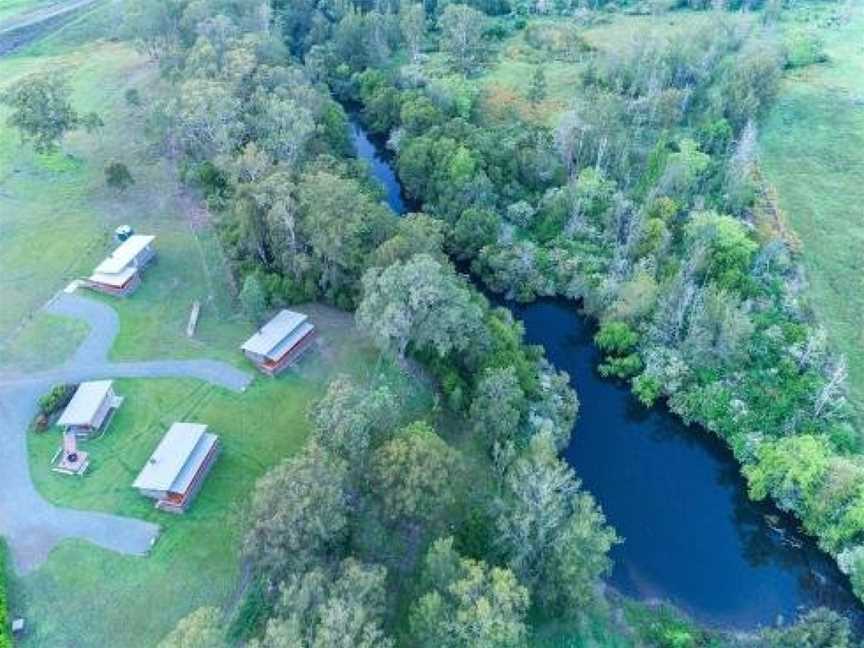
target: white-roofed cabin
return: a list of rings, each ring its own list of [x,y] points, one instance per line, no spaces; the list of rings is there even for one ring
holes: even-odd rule
[[[113,389],[113,382],[109,380],[81,382],[57,423],[64,428],[66,434],[73,434],[79,438],[90,438],[98,435],[106,428],[112,413],[123,403],[123,398],[116,395]]]
[[[156,257],[153,245],[156,236],[144,235],[132,235],[116,248],[112,254],[96,267],[86,283],[88,287],[107,294],[126,296],[132,293],[141,283],[141,270]]]
[[[306,314],[286,310],[282,310],[241,346],[242,352],[263,372],[273,377],[295,362],[312,344],[316,335],[315,328]]]
[[[143,495],[157,500],[155,508],[174,513],[184,513],[200,489],[207,474],[212,467],[220,450],[218,436],[207,431],[207,426],[203,424],[179,422],[175,422],[168,430],[132,485]]]

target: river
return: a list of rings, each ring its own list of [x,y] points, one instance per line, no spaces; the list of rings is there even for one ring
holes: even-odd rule
[[[822,604],[860,617],[861,611],[849,589],[848,582],[830,558],[796,530],[795,521],[769,504],[750,502],[736,461],[722,442],[703,430],[686,426],[662,405],[644,409],[623,384],[601,378],[595,369],[600,356],[592,341],[594,326],[571,301],[545,299],[528,304],[504,303],[524,324],[528,343],[543,345],[550,362],[568,374],[580,400],[579,416],[565,457],[601,505],[607,517],[625,541],[613,550],[614,568],[608,582],[624,594],[646,600],[668,600],[700,622],[725,628],[748,629],[793,619],[800,611]],[[383,144],[368,136],[357,119],[352,117],[351,133],[357,155],[368,162],[372,173],[385,189],[388,204],[398,214],[405,213],[408,204]]]

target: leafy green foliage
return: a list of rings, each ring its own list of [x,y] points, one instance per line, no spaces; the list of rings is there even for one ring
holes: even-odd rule
[[[48,393],[40,397],[39,402],[39,412],[45,416],[49,416],[63,409],[71,400],[77,388],[77,385],[64,384],[54,385]]]
[[[602,324],[594,339],[599,348],[607,354],[606,358],[599,368],[601,374],[607,377],[612,376],[620,378],[626,378],[631,377],[639,373],[643,367],[642,361],[638,354],[632,352],[638,343],[640,337],[626,322],[616,321],[607,321]]]
[[[383,270],[372,268],[363,277],[363,297],[356,314],[358,325],[369,333],[382,351],[391,352],[403,359],[410,343],[418,351],[433,350],[441,357],[453,351],[461,351],[478,338],[482,330],[482,310],[465,285],[458,279],[450,268],[442,265],[430,256],[421,254],[403,263],[397,262]]]
[[[122,193],[135,183],[134,179],[126,165],[117,161],[111,161],[105,168],[105,174],[106,184],[110,187]]]
[[[89,133],[102,125],[101,119],[94,113],[80,115],[73,107],[70,101],[71,92],[68,81],[63,75],[57,72],[49,72],[30,75],[14,83],[0,95],[0,102],[8,106],[12,111],[7,120],[8,125],[18,130],[23,141],[32,143],[35,150],[40,153],[47,153],[55,150],[66,133],[83,126]]]
[[[487,19],[484,14],[465,4],[447,4],[438,22],[441,33],[441,49],[449,55],[451,63],[455,69],[465,74],[472,72],[481,64],[486,55],[488,47],[484,40],[483,35],[487,25]]]
[[[715,281],[719,286],[739,290],[745,288],[752,259],[758,248],[758,244],[753,240],[743,225],[732,217],[718,214],[714,212],[700,212],[693,215],[686,229],[688,243],[694,251],[700,250],[704,251],[704,271],[708,280]]]
[[[835,611],[825,608],[816,608],[801,616],[791,627],[779,629],[769,629],[762,632],[762,638],[767,648],[852,648],[856,643],[853,636],[849,621]]]
[[[770,494],[777,500],[781,507],[791,511],[810,501],[827,473],[830,447],[824,439],[808,435],[798,435],[763,444],[758,450],[756,463],[746,466],[744,472],[748,479],[751,496],[757,499],[763,499]]]
[[[528,92],[528,99],[532,105],[540,104],[546,97],[546,78],[542,66],[538,66],[532,74]]]
[[[485,446],[495,451],[501,451],[504,447],[521,445],[525,440],[518,437],[520,420],[526,408],[525,395],[520,385],[514,368],[510,366],[505,368],[490,368],[486,370],[477,385],[470,412],[470,418],[474,432],[483,438]]]
[[[338,376],[330,384],[324,397],[312,406],[308,415],[313,427],[312,438],[324,449],[343,460],[355,470],[366,469],[370,450],[388,438],[399,414],[396,397],[385,384],[372,389],[363,389],[347,376]]]
[[[253,322],[257,324],[261,324],[267,308],[267,296],[261,283],[256,274],[250,274],[245,279],[239,297],[241,305],[247,317]]]
[[[454,502],[456,494],[453,487],[459,466],[459,455],[444,442],[426,422],[415,422],[398,432],[392,439],[377,450],[373,462],[371,478],[372,489],[382,501],[386,513],[392,520],[405,519],[415,521],[423,521],[431,518]]]
[[[531,587],[536,601],[547,615],[552,611],[557,616],[571,615],[595,601],[597,580],[612,567],[607,553],[619,540],[591,496],[583,491],[571,468],[558,457],[554,440],[549,433],[539,433],[532,438],[528,447],[508,468],[504,480],[504,494],[498,505],[496,525],[497,537],[510,566],[523,583]]]
[[[261,639],[249,643],[250,648],[281,648],[285,646],[307,647],[348,645],[360,648],[392,648],[393,643],[382,630],[386,601],[386,570],[379,566],[365,565],[351,558],[343,560],[337,569],[315,568],[301,575],[291,576],[280,586],[281,594],[275,617],[271,618]]]
[[[530,598],[528,590],[521,585],[510,570],[489,566],[484,562],[461,557],[454,548],[452,538],[437,540],[427,553],[423,575],[423,582],[427,591],[412,607],[410,617],[411,628],[419,646],[428,647],[437,646],[465,648],[471,647],[486,648],[516,646],[524,645],[528,632],[525,620]]]
[[[181,620],[173,631],[159,643],[158,648],[227,648],[228,644],[224,638],[224,632],[221,626],[221,612],[215,607],[201,607]]]
[[[261,478],[256,486],[250,508],[251,526],[245,540],[245,551],[256,567],[276,579],[285,574],[306,569],[334,553],[345,539],[348,521],[347,468],[343,461],[329,455],[315,444],[309,444],[301,454],[288,459]]]

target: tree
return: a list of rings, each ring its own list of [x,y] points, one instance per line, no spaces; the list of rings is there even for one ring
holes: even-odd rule
[[[259,145],[276,160],[285,162],[289,166],[293,166],[301,157],[308,142],[315,133],[314,115],[310,110],[291,98],[261,91],[255,101],[257,112],[254,125]]]
[[[242,120],[242,107],[240,99],[232,92],[231,84],[224,81],[193,78],[184,82],[175,96],[168,106],[168,113],[173,121],[174,131],[179,141],[184,146],[185,152],[195,159],[211,158],[234,150],[241,142],[245,133],[245,127]]]
[[[258,481],[252,498],[250,510],[251,526],[245,539],[244,549],[255,565],[276,580],[288,573],[309,568],[326,557],[337,553],[346,535],[348,522],[347,479],[347,467],[342,460],[327,453],[316,444],[310,443],[303,452],[279,464]]]
[[[470,208],[462,213],[453,230],[452,241],[452,246],[460,259],[470,259],[477,255],[482,248],[496,242],[501,228],[501,219],[493,210]]]
[[[382,628],[386,605],[386,570],[382,567],[363,564],[349,557],[332,573],[322,568],[315,568],[301,575],[292,575],[282,584],[280,601],[276,609],[276,615],[268,621],[264,636],[261,640],[249,643],[251,648],[391,648],[394,644],[384,633]]]
[[[391,236],[397,220],[387,209],[369,195],[355,179],[344,178],[328,170],[317,170],[302,176],[298,194],[300,213],[300,232],[311,247],[313,256],[321,266],[320,286],[328,297],[347,306],[351,306],[360,275],[367,263],[371,252]]]
[[[589,493],[584,492],[572,469],[557,456],[557,450],[551,434],[542,431],[533,437],[526,451],[512,463],[505,476],[503,498],[498,502],[497,535],[511,568],[522,581],[533,588],[540,601],[561,613],[574,612],[594,600],[597,581],[612,565],[607,553],[619,540],[614,530],[606,524],[605,517]]]
[[[447,257],[443,250],[445,224],[439,219],[434,218],[422,213],[412,213],[398,221],[395,234],[379,246],[375,252],[371,264],[380,267],[386,267],[397,261],[407,261],[413,256],[419,254],[427,254],[442,263],[446,263]]]
[[[249,319],[257,325],[261,323],[267,307],[267,297],[263,287],[256,274],[249,274],[245,279],[239,297],[240,302],[244,312]]]
[[[134,184],[134,179],[125,164],[115,161],[111,161],[105,168],[106,184],[110,187],[122,193],[130,186]]]
[[[356,316],[359,327],[368,332],[382,351],[392,352],[400,359],[404,358],[409,344],[419,351],[431,351],[442,357],[452,351],[462,351],[478,339],[483,327],[483,311],[471,292],[449,267],[443,265],[428,255],[422,253],[405,262],[398,262],[385,269],[372,268],[363,276],[363,298],[357,309]]]
[[[770,629],[763,631],[762,636],[766,648],[853,648],[856,644],[850,626],[849,620],[836,612],[826,608],[816,608],[801,616],[792,627],[784,628]]]
[[[424,7],[422,3],[409,0],[403,0],[399,14],[401,32],[410,53],[411,62],[416,64],[419,60],[422,44],[425,33],[425,25],[426,19]]]
[[[484,562],[461,557],[453,547],[453,538],[436,540],[427,554],[423,578],[429,590],[411,607],[410,624],[415,644],[424,648],[499,648],[525,645],[528,632],[525,620],[530,600],[529,593],[510,570],[487,566]]]
[[[544,68],[541,66],[537,66],[533,71],[529,86],[527,99],[535,106],[543,101],[546,97],[546,81]]]
[[[454,502],[454,483],[459,465],[459,453],[446,444],[426,422],[415,422],[402,430],[393,439],[377,450],[373,459],[371,481],[373,490],[381,499],[387,514],[392,520],[405,519],[414,522],[430,519]]]
[[[228,644],[224,637],[224,632],[221,627],[221,615],[218,609],[211,607],[202,607],[182,619],[175,628],[158,644],[158,648],[227,648]]]
[[[706,277],[714,281],[723,288],[740,290],[746,283],[753,257],[759,246],[751,237],[745,226],[740,221],[729,216],[710,211],[694,213],[686,227],[686,239],[692,251],[703,245],[705,252],[702,270]]]
[[[599,368],[600,373],[604,376],[613,376],[621,378],[628,378],[642,370],[642,363],[638,353],[634,352],[640,336],[626,322],[618,321],[607,321],[602,324],[600,329],[594,338],[597,345],[606,355]]]
[[[18,130],[23,142],[31,142],[38,154],[54,151],[66,133],[83,126],[89,133],[102,126],[102,121],[96,113],[81,115],[74,109],[70,101],[71,90],[65,76],[57,72],[31,74],[16,82],[0,94],[0,103],[7,105],[12,111],[6,120],[9,126]]]
[[[496,454],[508,446],[514,446],[517,442],[520,420],[527,407],[526,399],[513,366],[502,368],[490,368],[485,371],[477,386],[476,392],[470,408],[470,419],[474,432],[482,437],[490,449]]]
[[[756,463],[746,465],[743,471],[748,480],[750,495],[757,500],[763,499],[770,494],[774,497],[780,507],[785,510],[796,510],[811,498],[827,473],[829,465],[830,446],[824,438],[805,434],[764,442],[756,452]]]
[[[459,71],[466,75],[475,70],[486,56],[488,47],[484,40],[484,33],[487,23],[487,18],[483,13],[464,4],[448,4],[438,22],[441,32],[441,50],[448,54],[452,65]]]
[[[339,376],[330,383],[324,397],[311,408],[309,417],[313,427],[313,438],[319,445],[359,470],[365,469],[369,452],[372,447],[381,443],[389,434],[398,414],[398,404],[394,395],[388,387],[380,386],[374,389],[365,389],[357,385],[348,376]]]
[[[180,45],[181,23],[186,3],[181,0],[128,0],[124,5],[126,20],[125,30],[134,41],[138,49],[147,54],[153,61],[172,56]]]

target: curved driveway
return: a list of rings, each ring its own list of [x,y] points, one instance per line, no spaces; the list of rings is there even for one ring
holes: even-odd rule
[[[58,368],[36,373],[0,373],[0,510],[0,534],[6,537],[18,571],[25,572],[39,565],[57,543],[66,538],[79,538],[118,552],[142,555],[147,553],[158,534],[158,526],[147,522],[108,514],[60,508],[49,503],[40,496],[33,485],[29,472],[26,435],[29,424],[38,412],[38,398],[57,382],[78,382],[91,379],[130,377],[188,377],[200,379],[237,391],[243,391],[251,380],[250,375],[222,362],[210,360],[172,360],[112,363],[106,358],[118,330],[118,319],[115,310],[102,303],[70,294],[61,293],[44,308],[49,313],[85,320],[90,326],[89,334],[67,363]]]

